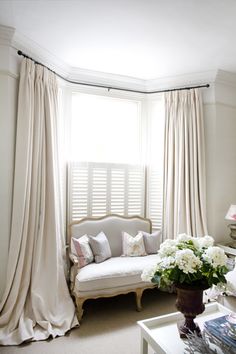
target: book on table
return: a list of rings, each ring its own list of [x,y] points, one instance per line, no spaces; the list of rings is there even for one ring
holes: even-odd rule
[[[226,315],[210,320],[206,321],[204,324],[204,329],[208,335],[213,336],[218,343],[223,342],[230,347],[236,349],[236,338],[234,338],[230,335],[229,328],[227,325],[227,319],[228,315]]]

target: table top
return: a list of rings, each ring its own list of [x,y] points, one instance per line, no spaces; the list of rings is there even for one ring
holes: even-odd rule
[[[184,316],[179,312],[173,313],[140,321],[137,322],[141,329],[142,337],[150,344],[157,354],[183,354],[186,347],[185,341],[179,337],[179,333],[177,327],[177,321],[182,320]],[[205,311],[195,319],[196,323],[203,329],[205,321],[219,317],[232,312],[231,310],[219,304],[214,302],[206,305]]]
[[[230,248],[230,243],[218,243],[217,246],[221,247],[225,252],[226,254],[236,256],[236,249],[231,247]]]

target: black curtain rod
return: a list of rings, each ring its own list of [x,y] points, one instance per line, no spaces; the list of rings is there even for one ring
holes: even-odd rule
[[[34,61],[34,63],[42,66],[46,68],[65,81],[71,83],[71,84],[75,84],[92,87],[103,88],[109,90],[107,91],[114,90],[123,91],[144,94],[151,94],[168,92],[182,90],[188,90],[198,88],[208,88],[211,86],[208,84],[206,84],[188,87],[173,88],[154,91],[145,91],[122,88],[110,86],[106,86],[97,84],[88,83],[75,81],[70,80],[62,76],[45,65],[35,60],[24,53],[20,50],[18,50],[17,53],[19,55]]]

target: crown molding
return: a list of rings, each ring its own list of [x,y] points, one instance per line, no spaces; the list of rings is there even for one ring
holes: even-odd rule
[[[8,45],[15,50],[20,50],[28,55],[37,61],[41,62],[62,76],[72,81],[103,85],[109,87],[109,86],[120,87],[127,89],[143,91],[156,91],[164,89],[198,85],[207,83],[212,84],[222,84],[235,87],[236,89],[236,74],[221,70],[215,70],[193,73],[186,73],[186,74],[169,77],[164,77],[156,79],[147,80],[126,76],[89,70],[85,69],[72,67],[61,60],[49,51],[39,45],[27,37],[17,32],[14,28],[0,25],[0,44]]]
[[[11,46],[16,50],[20,50],[29,56],[45,65],[67,79],[73,81],[84,82],[94,84],[100,84],[106,86],[110,86],[123,87],[129,89],[133,89],[142,91],[145,90],[144,80],[136,78],[125,76],[113,74],[72,67],[68,65],[50,52],[33,41],[27,37],[17,32],[13,32],[14,36]]]
[[[216,103],[221,105],[228,106],[235,109],[236,107],[236,73],[233,73],[222,70],[219,70],[216,78],[215,87],[215,91]]]
[[[172,88],[185,87],[198,85],[205,84],[211,84],[215,82],[217,74],[217,70],[212,70],[210,71],[200,72],[183,74],[169,77],[165,77],[156,79],[146,80],[145,85],[147,91],[152,91]]]
[[[140,79],[132,77],[115,74],[95,71],[84,69],[72,67],[68,79],[75,81],[84,82],[94,84],[100,84],[106,86],[112,86],[143,91],[145,90],[145,80]]]
[[[228,86],[230,86],[236,88],[236,73],[226,71],[219,69],[221,70],[218,70],[215,82],[221,84]]]
[[[31,57],[35,60],[40,62],[51,69],[52,70],[57,72],[64,77],[68,77],[70,70],[70,66],[65,63],[50,52],[44,48],[39,45],[35,42],[27,37],[21,34],[16,31],[12,42],[12,47],[16,50],[20,50],[24,53]]]
[[[10,46],[12,42],[13,37],[15,32],[15,29],[11,27],[0,25],[0,45],[6,45]]]

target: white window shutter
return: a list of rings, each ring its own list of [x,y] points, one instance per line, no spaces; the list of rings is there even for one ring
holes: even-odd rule
[[[144,195],[145,177],[144,168],[141,166],[137,166],[121,164],[97,163],[90,163],[72,162],[69,167],[69,176],[68,180],[69,196],[69,222],[80,219],[86,216],[100,216],[112,213],[128,216],[129,215],[144,215]]]
[[[107,199],[107,185],[108,175],[107,177],[108,172],[106,167],[101,167],[91,164],[89,166],[89,174],[91,177],[91,181],[89,186],[90,192],[90,210],[91,210],[90,214],[93,216],[102,216],[106,214],[107,214],[108,210]]]
[[[71,163],[70,165],[68,177],[68,194],[69,196],[68,201],[68,205],[69,217],[70,221],[76,220],[85,217],[89,212],[89,204],[88,193],[89,191],[88,186],[89,182],[88,167],[86,164]]]
[[[127,202],[128,210],[128,215],[144,215],[144,203],[145,181],[145,173],[144,168],[139,167],[133,167],[132,169],[130,168],[128,172],[128,204]]]
[[[162,199],[163,191],[163,184],[162,171],[153,167],[149,167],[147,171],[147,193],[148,197],[147,200],[147,215],[152,221],[152,225],[153,229],[161,229],[162,227],[162,215],[163,197]]]
[[[125,183],[126,175],[125,177],[126,172],[124,168],[120,167],[116,166],[118,167],[113,166],[111,169],[111,177],[110,198],[110,209],[111,213],[124,215],[125,213]]]

